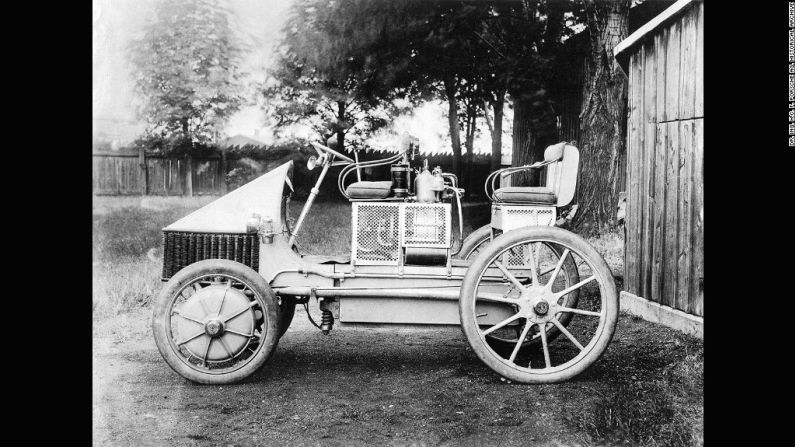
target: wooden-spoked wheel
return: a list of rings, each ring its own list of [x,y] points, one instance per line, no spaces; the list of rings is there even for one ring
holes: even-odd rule
[[[476,355],[488,366],[503,377],[522,383],[552,383],[566,380],[580,373],[600,357],[607,347],[614,333],[618,315],[618,297],[611,272],[603,258],[582,238],[568,231],[553,227],[537,226],[511,231],[495,239],[475,257],[463,280],[459,305],[459,315],[463,332]],[[489,335],[508,326],[518,326],[520,333],[509,353],[496,348],[486,339]],[[545,279],[539,267],[539,252],[544,245],[561,254],[551,273]],[[581,280],[561,288],[559,278],[569,256],[578,267]],[[574,291],[580,291],[578,308],[568,307],[565,298]],[[527,338],[535,327],[541,343],[528,345]],[[576,315],[567,326],[561,323],[560,315],[567,313]],[[553,341],[548,335],[549,328],[554,326],[562,335]]]
[[[563,252],[559,246],[543,243],[536,246],[536,259],[540,281],[546,283],[550,278]],[[485,225],[471,233],[465,240],[459,253],[460,259],[474,259],[492,240],[492,234],[490,225]],[[492,347],[498,351],[510,350],[514,348],[521,334],[522,328],[517,325],[508,325],[485,336]],[[562,290],[578,282],[579,276],[576,263],[572,257],[568,256],[564,260],[564,264],[552,285],[554,290]],[[538,326],[534,326],[526,335],[522,343],[524,347],[541,344],[541,340]],[[564,297],[565,307],[574,308],[578,306],[579,290],[575,290]],[[546,329],[548,341],[553,340],[561,334],[556,325],[550,324]],[[568,325],[575,314],[568,312],[558,314],[557,318],[564,327]]]
[[[257,272],[242,264],[230,260],[211,259],[197,262],[181,270],[170,279],[157,298],[154,309],[152,327],[156,344],[163,358],[177,373],[192,381],[209,384],[227,384],[241,380],[253,373],[266,362],[276,347],[280,334],[281,310],[276,296],[267,283]]]

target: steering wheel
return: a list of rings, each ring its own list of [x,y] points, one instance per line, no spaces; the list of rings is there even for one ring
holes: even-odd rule
[[[346,156],[328,147],[318,143],[314,142],[310,142],[313,146],[320,156],[323,156],[323,152],[329,153],[341,159],[350,163],[355,163],[355,161],[349,157]]]

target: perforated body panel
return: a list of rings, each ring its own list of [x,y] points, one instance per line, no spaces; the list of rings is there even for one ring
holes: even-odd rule
[[[441,247],[445,248],[450,246],[450,207],[446,204],[403,204],[402,208],[405,225],[404,224],[403,246],[412,247]]]
[[[352,261],[357,264],[368,265],[395,265],[399,264],[400,246],[400,204],[362,203],[353,203],[352,214],[353,229],[352,246]]]
[[[450,248],[451,230],[450,204],[381,203],[353,202],[352,207],[352,221],[353,231],[351,259],[353,264],[366,265],[401,265],[402,247],[421,247]]]
[[[554,226],[556,218],[556,208],[553,206],[512,206],[494,203],[492,206],[492,213],[491,226],[506,232],[522,227],[539,225],[544,226]]]

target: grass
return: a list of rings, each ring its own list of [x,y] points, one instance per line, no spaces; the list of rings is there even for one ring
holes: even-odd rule
[[[574,381],[563,387],[549,386],[561,395],[562,408],[559,416],[570,429],[580,434],[583,445],[703,445],[703,341],[623,314],[619,329],[603,360],[582,374],[586,381]],[[214,199],[214,197],[184,198],[97,197],[94,202],[93,221],[93,300],[95,321],[101,324],[114,314],[122,318],[147,308],[162,285],[160,280],[162,252],[160,247],[163,227]],[[344,202],[319,202],[314,205],[299,237],[299,243],[305,250],[315,254],[347,254],[350,249],[350,207]],[[615,274],[623,271],[623,237],[617,232],[587,239],[605,258]],[[465,208],[465,235],[489,220],[488,205],[473,205]],[[295,200],[290,207],[290,216],[296,220],[304,203]],[[573,391],[577,398],[570,400],[565,395]],[[543,385],[538,392],[548,389]]]
[[[161,243],[163,227],[210,201],[214,197],[201,197],[186,199],[175,197],[100,197],[93,198],[93,308],[95,316],[101,317],[125,312],[137,307],[148,306],[161,285],[160,278],[162,263]]]
[[[699,339],[650,324],[634,316],[623,315],[617,335],[599,367],[609,369],[603,374],[610,379],[596,385],[587,404],[569,408],[565,419],[567,424],[589,435],[590,439],[599,444],[615,445],[621,443],[636,445],[703,445],[703,342]],[[600,374],[596,371],[590,370],[583,374]]]

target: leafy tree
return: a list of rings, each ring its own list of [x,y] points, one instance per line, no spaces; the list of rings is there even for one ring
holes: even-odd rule
[[[217,139],[220,128],[231,114],[237,111],[243,102],[242,74],[238,67],[241,51],[229,23],[230,12],[216,0],[163,0],[156,8],[156,21],[146,27],[143,37],[132,42],[129,48],[129,59],[132,65],[136,91],[142,101],[138,113],[147,123],[146,136],[141,140],[170,152],[189,152],[197,146],[212,143]]]
[[[293,5],[290,18],[285,26],[285,36],[280,46],[278,64],[271,72],[270,84],[264,89],[268,111],[275,117],[277,128],[299,123],[309,126],[323,140],[336,136],[338,147],[342,149],[347,145],[355,149],[362,147],[363,141],[370,133],[388,124],[393,116],[403,110],[391,101],[397,97],[390,81],[384,81],[385,74],[372,55],[364,52],[356,46],[359,39],[364,38],[368,31],[367,13],[376,10],[381,2],[355,1],[330,2],[322,0],[300,0]],[[378,29],[377,24],[370,22],[369,30]]]

